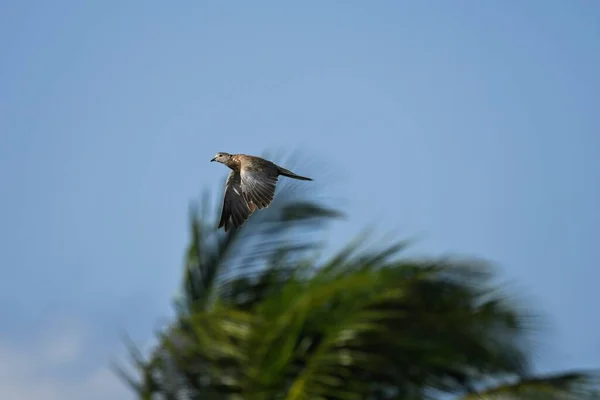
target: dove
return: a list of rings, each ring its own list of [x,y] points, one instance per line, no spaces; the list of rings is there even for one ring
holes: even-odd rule
[[[273,200],[279,175],[299,180],[310,181],[314,179],[298,175],[268,160],[255,156],[243,154],[231,154],[219,151],[210,161],[224,164],[231,169],[227,179],[220,220],[217,229],[223,227],[226,233],[232,228],[239,229],[249,217],[255,210],[269,207]]]

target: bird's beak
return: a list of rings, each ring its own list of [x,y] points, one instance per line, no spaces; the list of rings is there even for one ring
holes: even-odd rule
[[[214,158],[209,161],[212,162],[216,160],[216,157],[214,157]]]

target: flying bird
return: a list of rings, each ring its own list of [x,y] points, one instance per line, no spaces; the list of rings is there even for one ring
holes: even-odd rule
[[[256,209],[268,208],[273,199],[279,175],[300,180],[310,181],[314,179],[298,175],[289,170],[279,166],[272,162],[256,156],[241,154],[231,154],[219,151],[210,162],[215,161],[224,164],[232,170],[227,179],[220,221],[217,229],[224,227],[225,232],[229,231],[231,227],[238,229]]]

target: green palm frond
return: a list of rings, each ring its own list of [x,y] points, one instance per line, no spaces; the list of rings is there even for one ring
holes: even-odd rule
[[[460,399],[464,400],[541,400],[545,399],[550,400],[583,400],[592,396],[591,392],[598,383],[598,374],[590,372],[570,372],[547,375],[537,376],[530,378],[522,378],[510,383],[501,384],[482,391],[467,394]]]

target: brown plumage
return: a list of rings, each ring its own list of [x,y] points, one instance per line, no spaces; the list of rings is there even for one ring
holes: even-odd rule
[[[238,229],[256,209],[268,208],[273,199],[279,175],[301,180],[313,181],[310,178],[298,175],[272,162],[259,157],[242,154],[230,154],[219,151],[211,161],[217,161],[227,166],[232,170],[227,179],[220,221],[217,229],[224,227],[226,233],[231,227]]]

